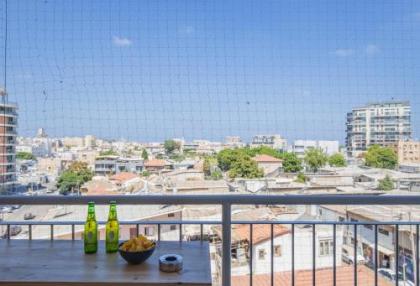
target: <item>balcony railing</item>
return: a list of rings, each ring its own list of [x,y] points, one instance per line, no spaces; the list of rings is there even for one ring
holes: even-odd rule
[[[402,226],[414,226],[415,246],[412,250],[412,254],[415,270],[412,279],[419,286],[419,221],[294,221],[266,221],[232,220],[231,205],[408,205],[412,206],[420,204],[420,196],[395,196],[357,195],[219,195],[168,195],[120,196],[37,196],[33,197],[19,196],[0,196],[0,205],[84,205],[91,201],[101,205],[107,204],[111,201],[115,201],[120,205],[217,205],[222,207],[222,221],[154,221],[150,220],[132,221],[120,221],[121,225],[136,225],[138,234],[140,225],[154,225],[158,227],[157,239],[161,241],[161,225],[179,225],[179,241],[183,240],[182,225],[200,225],[200,240],[204,240],[203,225],[220,225],[222,232],[221,238],[222,272],[222,286],[231,286],[232,272],[231,249],[232,225],[249,225],[249,231],[249,285],[253,285],[254,266],[253,261],[253,230],[255,225],[265,225],[269,227],[270,233],[269,237],[271,250],[270,269],[266,285],[274,285],[276,274],[274,270],[274,229],[276,225],[291,225],[291,285],[297,285],[298,278],[296,274],[295,233],[297,226],[309,226],[312,230],[312,250],[310,254],[312,258],[312,285],[323,285],[317,282],[316,239],[315,235],[318,228],[322,226],[330,226],[333,234],[333,263],[332,267],[333,285],[340,285],[340,281],[337,277],[337,231],[338,227],[344,226],[353,240],[352,246],[353,250],[353,279],[354,285],[358,285],[358,268],[362,267],[358,263],[358,232],[359,226],[365,226],[374,232],[373,242],[374,260],[371,266],[373,270],[373,285],[382,285],[378,273],[378,235],[384,226],[393,227],[396,234],[394,243],[396,256],[394,268],[397,274],[400,268],[399,254],[401,249],[399,239],[399,231]],[[32,227],[36,225],[50,226],[50,239],[54,240],[54,226],[63,225],[71,226],[71,239],[75,240],[75,225],[84,225],[84,221],[0,221],[0,226],[7,226],[7,239],[11,239],[11,226],[22,225],[28,226],[28,239],[32,240]],[[394,284],[400,286],[401,278],[396,274]],[[106,223],[100,220],[100,226]]]

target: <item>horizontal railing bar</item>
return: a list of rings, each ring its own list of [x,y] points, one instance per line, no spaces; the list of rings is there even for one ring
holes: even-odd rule
[[[420,225],[420,221],[383,221],[385,222],[377,221],[374,222],[370,221],[360,221],[356,222],[350,221],[257,221],[241,220],[239,221],[232,221],[231,224],[253,224],[270,225],[275,224],[273,225],[279,224],[279,225],[283,224],[296,225],[310,225],[314,224],[319,225],[362,225],[360,226],[367,225],[373,225],[371,226],[377,225],[381,226],[382,225]]]
[[[220,221],[191,221],[185,220],[181,221],[177,221],[172,221],[119,221],[119,225],[137,225],[135,224],[144,225],[159,225],[157,224],[166,225],[177,225],[181,224],[192,225],[220,225],[223,223]],[[86,223],[83,221],[29,221],[31,222],[25,221],[0,221],[0,225],[40,225],[38,226],[47,225],[64,225],[62,226],[71,225],[83,225]],[[105,225],[108,221],[97,221],[97,223],[101,225]]]
[[[382,222],[362,221],[355,222],[351,221],[284,221],[260,221],[240,220],[235,221],[231,221],[231,225],[247,225],[251,224],[270,225],[314,225],[312,224],[321,225],[370,225],[374,226],[389,225],[408,225],[420,225],[420,221],[386,221]],[[138,224],[143,225],[180,225],[178,224],[187,225],[221,225],[223,221],[195,221],[197,220],[190,221],[186,220],[178,221],[180,220],[168,221],[146,221],[140,220],[138,221],[118,221],[122,225],[134,225]],[[0,225],[74,225],[84,225],[85,221],[0,221]],[[102,225],[106,224],[106,221],[98,221],[98,224]]]
[[[288,205],[386,205],[413,205],[420,204],[420,196],[414,195],[407,196],[391,195],[290,195],[244,195],[238,194],[236,195],[138,195],[130,196],[126,195],[106,196],[0,196],[0,205],[46,205],[51,204],[74,205],[82,205],[92,201],[100,205],[107,204],[111,201],[115,201],[119,204],[124,205],[130,205],[141,204],[146,205],[161,204],[180,205],[215,204],[248,205],[252,204],[263,205],[271,205],[275,204]]]

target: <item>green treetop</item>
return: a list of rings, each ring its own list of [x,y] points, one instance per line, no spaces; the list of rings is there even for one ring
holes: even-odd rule
[[[108,149],[110,150],[102,151],[98,154],[100,155],[98,156],[118,156],[118,153],[112,149]]]
[[[390,178],[388,174],[384,179],[379,180],[379,182],[378,189],[381,190],[386,191],[390,191],[394,189],[394,183],[391,178]]]
[[[300,172],[303,168],[301,159],[299,159],[295,153],[284,153],[283,156],[283,168],[284,172],[289,173],[295,173]]]
[[[17,152],[16,154],[16,158],[19,160],[36,160],[36,158],[32,153],[28,152]]]
[[[365,156],[365,162],[366,166],[378,168],[391,169],[395,169],[398,163],[398,158],[395,152],[392,148],[384,147],[382,147],[378,145],[374,145],[369,147],[367,152]]]
[[[180,148],[179,144],[175,141],[171,139],[170,140],[166,140],[164,143],[164,147],[166,154],[172,154],[175,150],[179,150]]]
[[[148,155],[148,151],[147,153],[146,149],[143,149],[141,156],[143,160],[148,160],[149,156]]]
[[[76,161],[71,164],[59,177],[57,181],[57,186],[61,194],[67,194],[73,191],[92,179],[94,173],[88,168],[87,163],[81,162]]]
[[[341,153],[338,153],[331,155],[328,160],[329,165],[333,167],[343,167],[347,166],[347,163],[344,157]]]
[[[304,160],[306,164],[313,172],[317,172],[320,168],[325,166],[328,160],[327,156],[321,149],[317,148],[309,148],[305,153],[305,155]]]

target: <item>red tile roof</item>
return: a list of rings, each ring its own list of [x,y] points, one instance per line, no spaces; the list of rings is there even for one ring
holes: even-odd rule
[[[271,238],[271,225],[254,224],[253,227],[253,244],[257,244],[261,242],[265,241]],[[232,227],[232,239],[236,241],[246,240],[250,240],[250,225],[237,225]],[[273,229],[273,236],[275,237],[290,233],[290,231],[287,227],[280,225],[275,225]]]
[[[263,163],[278,163],[282,162],[282,160],[268,155],[262,154],[263,155],[258,155],[253,158],[256,162]]]
[[[145,167],[165,167],[166,163],[164,160],[156,159],[151,159],[153,160],[149,160],[144,163]]]
[[[354,270],[353,266],[342,266],[336,268],[337,274],[337,285],[344,286],[354,286]],[[333,286],[333,272],[332,268],[316,269],[316,285],[329,286]],[[358,268],[358,285],[374,285],[374,272],[366,266],[360,265]],[[295,271],[295,284],[301,286],[312,286],[312,270]],[[274,285],[291,285],[291,271],[286,272],[278,272],[274,273]],[[253,286],[271,286],[271,274],[253,274]],[[243,286],[249,285],[249,275],[243,275],[241,276],[232,276],[232,285],[245,285]],[[392,286],[393,284],[379,275],[378,280],[378,286]]]
[[[113,180],[123,182],[133,179],[139,176],[136,175],[136,174],[128,172],[122,172],[117,174],[116,174],[110,177],[110,180]]]

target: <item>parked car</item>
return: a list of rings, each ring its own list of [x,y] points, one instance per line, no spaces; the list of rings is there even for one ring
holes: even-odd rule
[[[382,268],[378,269],[378,274],[383,276],[385,278],[394,283],[395,283],[396,279],[396,275],[394,271],[390,269],[386,268]],[[398,285],[401,286],[414,286],[416,285],[412,282],[408,280],[404,280],[404,278],[401,272],[398,272]]]
[[[32,213],[25,213],[24,216],[24,220],[30,220],[35,218],[36,216]]]
[[[342,261],[348,264],[354,264],[354,255],[349,255],[347,251],[344,248],[342,251]],[[360,254],[357,254],[357,264],[365,264],[366,262],[365,258]]]

